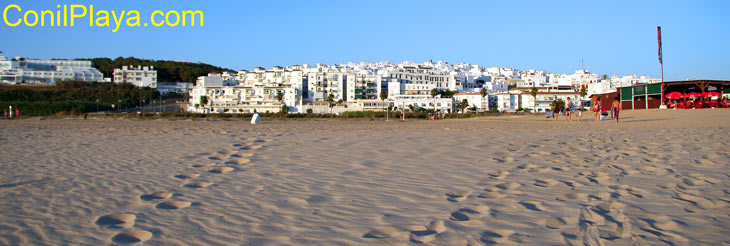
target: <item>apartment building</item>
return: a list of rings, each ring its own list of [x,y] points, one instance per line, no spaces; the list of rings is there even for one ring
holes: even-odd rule
[[[138,87],[144,87],[157,88],[157,71],[151,66],[124,66],[120,69],[115,69],[113,73],[115,83],[130,83]]]
[[[92,67],[93,63],[89,61],[63,60],[50,60],[28,59],[17,57],[10,60],[3,56],[0,56],[0,83],[11,84],[53,84],[62,81],[105,82],[103,75],[98,69]]]

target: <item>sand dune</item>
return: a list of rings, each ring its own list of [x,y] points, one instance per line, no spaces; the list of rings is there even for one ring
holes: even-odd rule
[[[721,245],[730,241],[730,150],[730,111],[724,109],[706,110],[625,111],[623,122],[556,122],[535,116],[511,116],[458,120],[401,122],[321,120],[291,121],[267,121],[255,126],[243,121],[192,121],[72,119],[0,121],[0,143],[3,150],[0,160],[0,245],[106,245],[110,244],[189,245],[496,245]]]

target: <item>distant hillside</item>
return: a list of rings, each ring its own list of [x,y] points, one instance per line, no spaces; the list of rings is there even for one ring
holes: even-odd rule
[[[103,73],[105,77],[113,78],[113,72],[115,68],[120,68],[125,65],[134,66],[154,66],[158,73],[158,81],[163,82],[176,82],[180,81],[187,82],[191,82],[195,83],[197,77],[206,75],[209,73],[219,73],[225,71],[232,71],[234,70],[219,67],[203,63],[195,63],[174,61],[158,60],[150,60],[131,57],[126,58],[122,57],[115,58],[117,59],[103,58],[79,59],[77,60],[89,60],[93,61],[95,67]]]

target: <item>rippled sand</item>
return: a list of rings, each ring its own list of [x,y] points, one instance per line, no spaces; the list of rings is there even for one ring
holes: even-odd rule
[[[391,245],[403,244],[462,245],[512,244],[545,245],[565,244],[590,245],[722,244],[730,242],[730,130],[729,109],[624,111],[622,124],[606,121],[596,124],[587,117],[585,122],[556,122],[535,116],[495,117],[459,120],[392,122],[361,120],[308,120],[272,121],[264,119],[261,125],[250,125],[244,121],[198,121],[73,119],[0,121],[0,245],[119,244],[174,245]]]

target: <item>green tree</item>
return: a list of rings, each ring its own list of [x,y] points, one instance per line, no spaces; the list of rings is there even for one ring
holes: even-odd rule
[[[330,106],[330,110],[331,112],[329,113],[332,113],[332,109],[335,96],[333,94],[329,94],[326,100],[328,103],[329,108]]]
[[[120,68],[123,66],[152,66],[158,71],[158,81],[163,82],[175,82],[182,81],[195,83],[198,76],[206,76],[209,73],[217,73],[226,71],[233,72],[233,70],[219,67],[203,63],[198,63],[175,61],[141,59],[133,57],[119,57],[114,59],[104,58],[78,59],[79,60],[89,60],[93,62],[95,68],[96,68],[103,73],[105,77],[113,77],[113,70],[116,68]]]
[[[280,112],[282,115],[286,115],[288,112],[288,107],[287,105],[282,103],[281,109]]]
[[[278,90],[277,89],[276,97],[277,101],[282,102],[283,100],[283,95],[282,91]]]
[[[532,95],[534,100],[533,107],[533,112],[537,112],[536,108],[537,102],[536,97],[538,93],[538,88],[533,86],[530,91],[530,95]]]
[[[439,90],[437,88],[433,88],[430,93],[430,94],[432,97],[434,101],[433,106],[434,109],[436,109],[436,103],[435,96],[438,95],[439,95]]]
[[[208,104],[208,97],[206,96],[200,96],[200,100],[201,104],[202,105],[204,106]]]
[[[462,113],[465,113],[465,109],[469,106],[468,100],[467,99],[463,99],[459,104],[456,105],[462,110]]]

